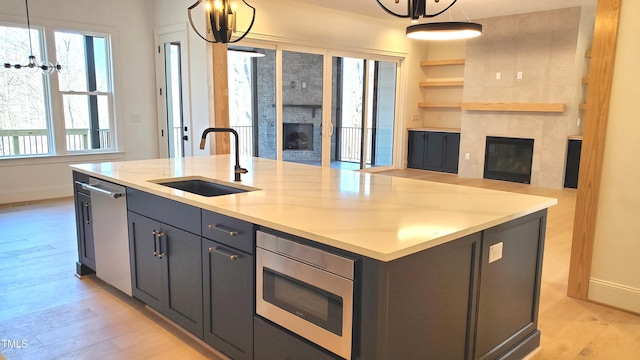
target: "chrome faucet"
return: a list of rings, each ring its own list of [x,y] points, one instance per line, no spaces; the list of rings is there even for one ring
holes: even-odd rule
[[[235,158],[234,177],[234,181],[241,181],[241,174],[249,172],[248,170],[240,166],[239,161],[239,140],[237,132],[233,129],[229,128],[208,128],[204,130],[200,144],[200,148],[202,151],[205,147],[206,141],[206,137],[209,133],[214,132],[227,132],[233,134],[235,138]]]

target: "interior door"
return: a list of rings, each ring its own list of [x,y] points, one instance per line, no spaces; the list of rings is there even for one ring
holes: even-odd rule
[[[177,157],[190,156],[192,152],[191,137],[191,131],[188,108],[186,101],[188,97],[187,70],[185,66],[187,62],[186,36],[184,29],[161,29],[156,42],[157,53],[156,58],[156,78],[158,89],[158,125],[159,153],[160,157]]]

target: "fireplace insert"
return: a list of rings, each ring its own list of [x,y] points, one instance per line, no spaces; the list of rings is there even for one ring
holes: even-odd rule
[[[297,123],[283,123],[283,150],[313,150],[313,124]]]
[[[523,183],[529,184],[531,180],[531,176],[533,153],[534,139],[497,137],[486,137],[486,144],[484,170],[484,178]]]

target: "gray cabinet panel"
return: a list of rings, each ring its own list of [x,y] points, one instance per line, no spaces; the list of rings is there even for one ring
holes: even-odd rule
[[[163,236],[159,239],[163,253],[164,271],[166,277],[163,282],[165,287],[165,307],[164,312],[166,316],[187,330],[202,338],[203,331],[202,306],[202,274],[201,251],[201,237],[168,225],[162,225]]]
[[[204,304],[204,340],[234,360],[253,359],[253,325],[254,301],[254,256],[203,238],[202,245]]]
[[[74,189],[74,194],[78,255],[78,260],[76,264],[76,273],[81,276],[95,273],[95,255],[92,216],[90,191],[82,189],[82,186],[75,183],[77,181],[89,184],[89,176],[78,172],[73,171]]]
[[[481,285],[479,293],[476,348],[476,359],[493,359],[501,356],[516,345],[537,332],[537,313],[539,298],[545,219],[540,212],[515,221],[486,230],[483,239],[480,281]],[[490,247],[502,242],[503,250],[502,258],[489,264]]]
[[[432,359],[436,360],[451,359],[469,359],[472,347],[475,304],[479,258],[480,234],[474,234],[389,263],[366,259],[363,263],[363,277],[362,290],[360,335],[362,359]]]
[[[160,223],[156,221],[132,212],[128,212],[130,254],[130,258],[132,269],[132,291],[134,296],[159,311],[162,311],[163,291],[162,276],[163,266],[162,262],[158,257],[159,247],[157,238],[153,233],[160,230]]]

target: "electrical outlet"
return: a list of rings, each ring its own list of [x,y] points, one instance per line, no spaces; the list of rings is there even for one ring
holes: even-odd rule
[[[503,242],[501,242],[493,245],[489,247],[489,263],[492,263],[501,259],[502,258],[503,250]]]
[[[470,160],[470,153],[466,152],[468,153],[465,153],[465,160]]]
[[[517,80],[522,80],[523,78],[523,74],[520,70],[518,73],[517,71]]]
[[[496,72],[496,80],[501,80],[501,72]]]

